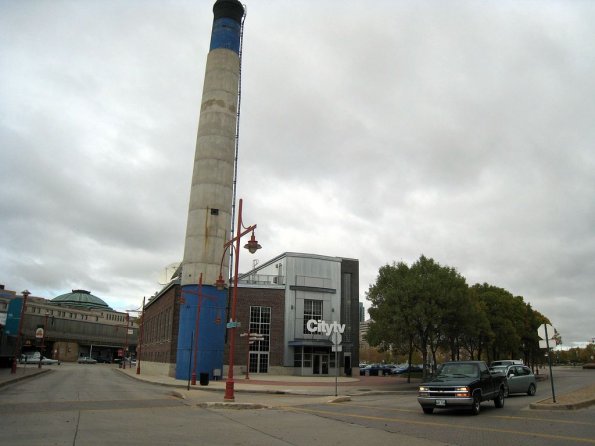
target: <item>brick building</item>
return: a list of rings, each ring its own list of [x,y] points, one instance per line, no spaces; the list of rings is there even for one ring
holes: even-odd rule
[[[318,375],[351,374],[351,369],[359,364],[359,264],[358,260],[299,253],[285,253],[238,277],[236,316],[241,326],[236,332],[237,337],[234,356],[235,374],[246,373],[247,364],[249,373],[301,375]],[[169,284],[149,300],[145,307],[141,348],[141,358],[144,370],[176,376],[179,314],[181,305],[189,305],[181,294],[178,271]],[[328,335],[309,331],[307,325],[309,320],[337,323],[344,327],[340,352],[335,353]],[[225,323],[228,316],[208,307],[208,301],[204,298],[201,316],[197,320],[204,323],[205,318],[216,319],[216,323]],[[207,370],[212,380],[227,373],[228,352],[226,348],[222,370]],[[250,343],[249,334],[257,335],[259,339]]]

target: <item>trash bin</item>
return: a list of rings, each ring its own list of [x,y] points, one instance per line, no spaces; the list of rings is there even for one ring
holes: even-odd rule
[[[209,373],[200,373],[200,385],[203,386],[207,386],[209,383]]]

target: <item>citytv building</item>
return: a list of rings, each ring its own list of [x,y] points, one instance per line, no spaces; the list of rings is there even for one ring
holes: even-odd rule
[[[234,360],[237,373],[313,376],[318,375],[350,375],[359,362],[359,260],[319,255],[287,252],[239,276],[237,295],[237,319],[241,324],[240,330],[235,330],[237,336]],[[195,314],[199,324],[225,324],[225,315],[214,306],[208,306],[208,297],[202,300],[203,308],[197,308],[195,300],[186,300],[179,284],[179,278],[175,278],[153,297],[145,307],[143,318],[144,336],[140,347],[144,373],[162,373],[188,380],[193,370],[194,351],[178,352],[179,319],[180,307]],[[345,326],[340,352],[333,352],[331,338],[325,334],[309,331],[308,320],[323,321],[328,324],[337,323]],[[223,370],[209,368],[210,361],[201,361],[201,352],[197,358],[196,374],[208,373],[211,379],[216,379],[227,374],[228,352],[226,348]],[[180,356],[193,358],[189,368],[187,360],[177,361]],[[251,342],[249,337],[257,337],[261,339]]]

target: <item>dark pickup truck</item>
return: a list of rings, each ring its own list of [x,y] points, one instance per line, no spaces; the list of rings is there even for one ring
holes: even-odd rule
[[[424,413],[431,414],[437,408],[467,408],[475,415],[479,414],[481,402],[493,400],[496,408],[504,407],[505,391],[505,377],[500,374],[492,374],[484,361],[454,361],[445,363],[440,367],[439,372],[435,378],[419,386],[418,401],[422,408]]]

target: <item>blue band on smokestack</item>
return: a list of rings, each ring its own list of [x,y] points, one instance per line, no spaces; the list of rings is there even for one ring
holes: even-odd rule
[[[241,23],[244,13],[244,9],[241,3],[236,0],[218,0],[213,7],[214,19],[211,38],[210,51],[220,48],[229,49],[239,54]]]

